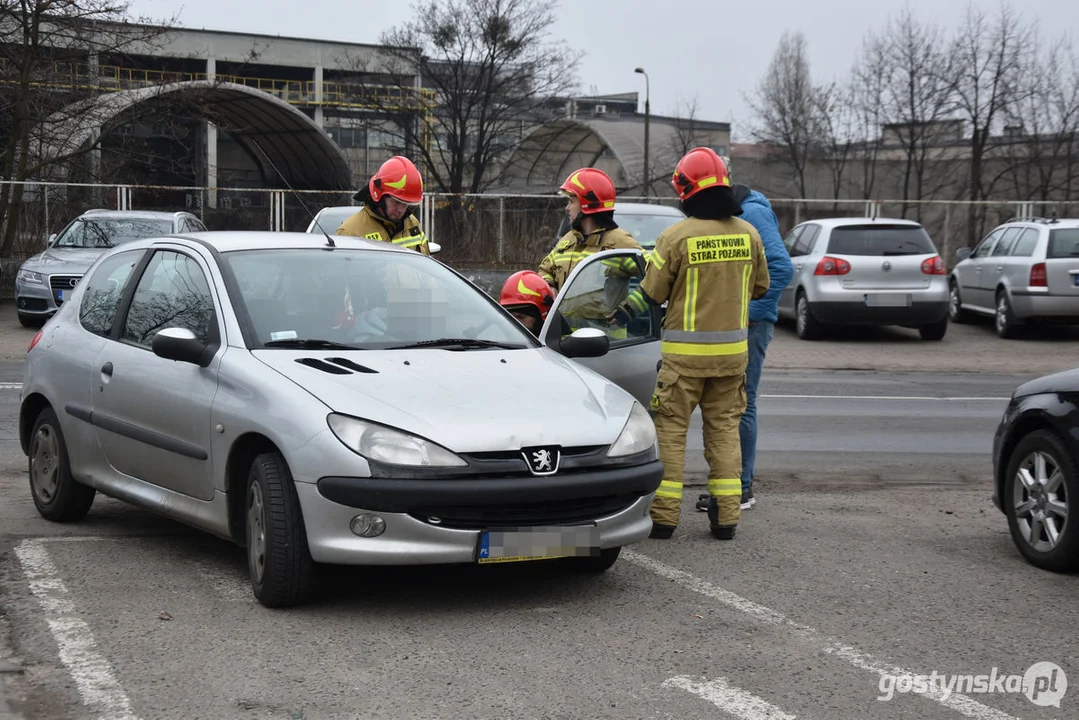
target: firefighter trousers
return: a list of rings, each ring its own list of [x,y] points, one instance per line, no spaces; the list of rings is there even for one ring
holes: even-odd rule
[[[718,527],[734,527],[739,522],[741,497],[741,456],[739,426],[741,417],[746,407],[745,375],[710,377],[693,377],[681,375],[675,370],[663,367],[659,373],[652,401],[660,458],[664,466],[664,476],[651,507],[651,516],[654,524],[675,527],[679,524],[683,485],[686,441],[691,415],[699,404],[702,413],[704,455],[709,468],[708,491],[718,504]]]

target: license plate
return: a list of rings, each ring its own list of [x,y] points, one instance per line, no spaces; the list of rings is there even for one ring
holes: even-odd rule
[[[63,301],[63,290],[58,290],[57,293],[57,298],[59,301]]]
[[[868,307],[910,307],[912,304],[912,294],[896,294],[866,294],[864,298],[865,305]]]
[[[481,532],[477,549],[477,562],[481,564],[553,559],[563,557],[599,555],[597,527],[592,526],[518,528],[510,530],[494,530]]]

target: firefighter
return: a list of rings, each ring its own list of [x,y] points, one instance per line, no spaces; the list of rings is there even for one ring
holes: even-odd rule
[[[403,156],[394,156],[384,162],[366,186],[354,195],[354,199],[362,201],[363,205],[359,211],[345,220],[336,231],[336,235],[355,236],[392,243],[401,247],[410,248],[426,255],[430,255],[427,239],[414,212],[414,207],[421,203],[423,195],[423,187],[421,175],[413,162]]]
[[[662,361],[651,403],[665,475],[651,507],[653,526],[651,538],[670,539],[680,519],[686,438],[692,413],[699,404],[702,414],[705,456],[709,467],[708,490],[710,496],[708,514],[712,535],[721,540],[733,540],[740,517],[741,473],[739,422],[746,405],[745,374],[748,358],[748,320],[750,300],[760,297],[769,289],[769,274],[761,237],[753,226],[737,217],[742,211],[733,194],[725,163],[712,149],[700,147],[690,151],[678,163],[671,181],[687,217],[661,233],[640,288],[642,299],[651,306],[667,302],[661,345]],[[614,322],[622,326],[641,311],[635,303],[625,302],[614,314]]]
[[[554,301],[554,294],[547,282],[535,271],[520,271],[510,276],[503,285],[498,302],[537,337]]]
[[[538,269],[540,275],[556,293],[560,292],[567,278],[577,264],[594,253],[610,249],[632,249],[643,250],[635,238],[618,226],[613,217],[616,195],[614,183],[607,174],[597,168],[582,168],[570,174],[557,193],[567,199],[566,212],[571,224],[571,229],[541,262]],[[622,258],[611,266],[612,270],[628,278],[638,273],[632,258]]]

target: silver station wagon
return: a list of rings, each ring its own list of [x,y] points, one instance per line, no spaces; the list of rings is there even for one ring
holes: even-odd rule
[[[133,240],[104,254],[32,342],[26,357],[19,424],[35,504],[43,518],[73,522],[89,513],[97,491],[246,546],[253,594],[267,607],[303,603],[311,589],[314,563],[366,565],[502,562],[543,558],[601,572],[614,565],[621,547],[646,539],[651,529],[650,502],[662,476],[653,422],[646,408],[657,370],[659,316],[646,316],[625,333],[606,332],[605,318],[641,278],[645,260],[635,250],[597,254],[574,270],[537,339],[481,290],[435,259],[385,243],[301,233],[217,232]],[[615,273],[602,260],[627,255],[638,270]]]

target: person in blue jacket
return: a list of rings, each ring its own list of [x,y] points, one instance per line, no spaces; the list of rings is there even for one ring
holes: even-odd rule
[[[794,270],[789,254],[783,242],[777,217],[769,201],[762,193],[742,184],[734,184],[732,189],[743,210],[741,218],[756,228],[763,242],[770,279],[770,288],[762,297],[751,301],[748,334],[749,355],[745,379],[747,403],[740,425],[742,468],[741,482],[742,486],[741,510],[749,510],[755,503],[752,486],[753,481],[758,430],[757,415],[757,395],[767,349],[774,336],[774,326],[778,319],[778,304],[782,290],[790,283]],[[708,495],[702,493],[696,506],[698,510],[707,511]]]

